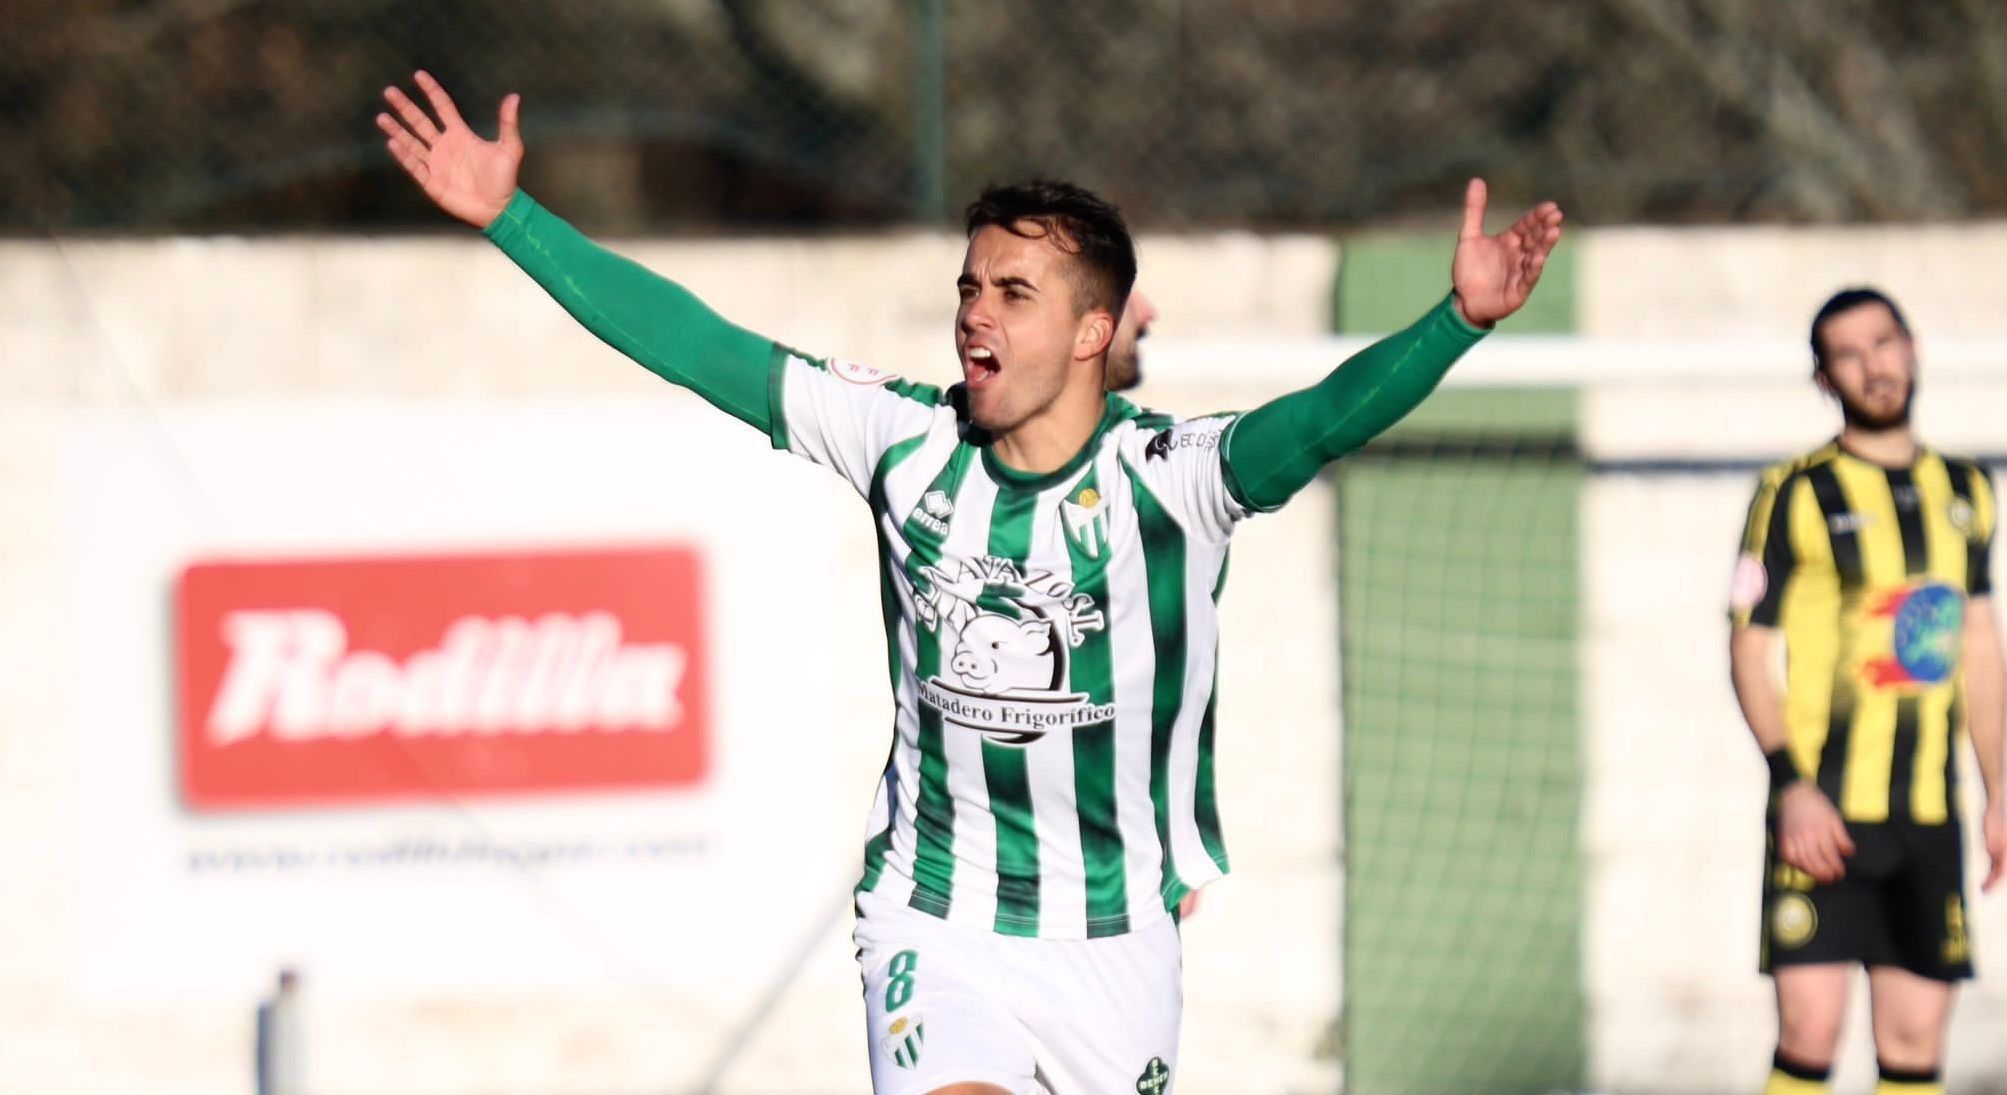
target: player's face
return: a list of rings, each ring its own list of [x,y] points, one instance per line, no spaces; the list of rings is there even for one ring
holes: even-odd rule
[[[1110,391],[1125,391],[1137,387],[1142,380],[1139,342],[1147,337],[1151,324],[1159,314],[1147,296],[1137,290],[1129,297],[1109,350],[1105,384]]]
[[[1093,360],[1104,352],[1115,323],[1106,310],[1077,311],[1068,266],[1075,259],[1043,236],[1022,236],[995,225],[982,227],[970,241],[958,284],[960,300],[954,336],[966,383],[970,421],[995,435],[1007,434],[1086,386],[1089,398],[1100,400],[1100,375],[1093,371]]]
[[[1872,431],[1896,429],[1908,424],[1914,390],[1916,359],[1913,341],[1886,306],[1873,301],[1828,318],[1820,327],[1824,366],[1819,378],[1820,386],[1839,400],[1845,420],[1851,426]]]

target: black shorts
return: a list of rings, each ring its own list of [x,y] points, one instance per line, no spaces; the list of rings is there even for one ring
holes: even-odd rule
[[[1833,884],[1820,884],[1778,859],[1773,818],[1769,834],[1764,877],[1760,968],[1765,974],[1780,966],[1842,962],[1897,967],[1936,980],[1951,982],[1972,977],[1971,947],[1963,896],[1963,856],[1959,824],[1921,825],[1905,822],[1846,824],[1857,851],[1845,861],[1846,877]]]

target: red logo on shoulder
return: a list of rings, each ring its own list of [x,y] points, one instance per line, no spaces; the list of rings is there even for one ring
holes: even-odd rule
[[[893,374],[845,360],[832,358],[829,365],[830,371],[838,377],[848,382],[864,386],[877,386],[887,384],[896,378]]]

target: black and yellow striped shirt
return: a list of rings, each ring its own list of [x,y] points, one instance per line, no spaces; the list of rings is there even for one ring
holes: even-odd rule
[[[1966,602],[1991,591],[1987,557],[1996,517],[1991,480],[1980,465],[1922,450],[1908,468],[1886,468],[1846,453],[1836,442],[1765,471],[1748,512],[1733,604],[1735,624],[1778,627],[1786,648],[1786,719],[1792,756],[1851,821],[1943,824],[1954,815],[1956,753],[1965,725],[1962,659]]]

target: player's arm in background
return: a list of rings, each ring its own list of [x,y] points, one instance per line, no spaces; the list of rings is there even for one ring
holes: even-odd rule
[[[1991,867],[1982,889],[1990,893],[2007,873],[2007,789],[2002,788],[2003,746],[2003,724],[2007,724],[2007,667],[2003,667],[2002,645],[1992,596],[1978,596],[1969,603],[1965,630],[1965,666],[1970,738],[1975,750],[1985,792],[1985,811],[1982,832]]]
[[[1989,477],[1975,466],[1973,490],[1975,527],[1968,557],[1968,601],[1964,632],[1963,672],[1965,680],[1968,727],[1985,791],[1985,810],[1981,833],[1991,863],[1982,891],[1991,892],[2007,874],[2007,788],[2003,788],[2003,749],[2007,744],[2007,673],[1990,580],[1990,555],[1997,516],[1995,499]]]
[[[1453,294],[1415,324],[1355,354],[1316,385],[1263,404],[1234,422],[1223,442],[1223,461],[1231,491],[1249,509],[1271,511],[1309,483],[1326,464],[1362,446],[1416,408],[1438,385],[1452,364],[1498,321],[1516,312],[1525,303],[1561,234],[1562,213],[1553,202],[1540,204],[1498,235],[1483,235],[1486,186],[1474,178],[1467,188],[1463,223],[1452,265]]]
[[[1797,561],[1792,523],[1795,509],[1808,504],[1799,498],[1803,483],[1778,470],[1765,475],[1750,506],[1731,587],[1731,630],[1729,648],[1731,681],[1742,715],[1767,762],[1778,855],[1788,864],[1825,883],[1845,876],[1844,857],[1855,852],[1838,809],[1804,772],[1790,751],[1782,673],[1785,649],[1778,623],[1784,596]]]
[[[524,149],[519,130],[520,97],[512,94],[501,102],[499,138],[488,142],[472,132],[436,79],[421,71],[414,76],[437,121],[396,87],[385,90],[392,112],[377,115],[377,123],[398,163],[444,211],[480,229],[596,337],[663,378],[692,390],[717,407],[766,432],[773,429],[769,379],[778,356],[774,342],[727,322],[681,286],[598,246],[522,192],[516,184]]]

